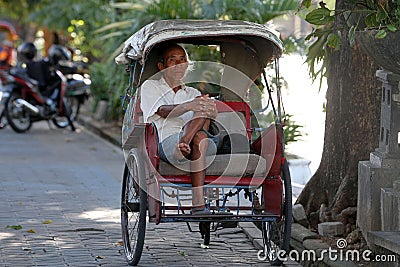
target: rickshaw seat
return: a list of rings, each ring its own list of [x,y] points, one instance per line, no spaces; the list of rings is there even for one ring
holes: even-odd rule
[[[266,161],[263,157],[255,154],[220,154],[222,155],[210,156],[207,157],[206,161],[211,163],[206,169],[206,175],[213,176],[245,177],[265,177],[267,171],[266,166],[267,166]],[[163,176],[180,175],[185,175],[189,176],[190,165],[189,161],[183,164],[176,167],[160,159],[158,172]],[[189,177],[188,182],[191,183],[190,177]]]

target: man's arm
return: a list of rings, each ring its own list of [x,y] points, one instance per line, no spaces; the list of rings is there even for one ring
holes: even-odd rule
[[[196,98],[191,101],[187,102],[177,105],[164,105],[159,107],[156,114],[164,118],[168,117],[177,117],[189,111],[197,112],[205,116],[215,118],[216,116],[216,106],[213,100],[208,97],[208,95],[204,95],[206,96],[201,96]]]

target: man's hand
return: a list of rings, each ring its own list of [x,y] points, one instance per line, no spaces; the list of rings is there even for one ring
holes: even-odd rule
[[[199,116],[203,117],[214,118],[217,116],[217,111],[215,101],[212,99],[207,95],[202,95],[187,103],[187,108],[192,111],[195,112],[195,116]]]
[[[191,101],[178,105],[164,105],[159,108],[156,113],[160,116],[164,118],[171,117],[177,117],[189,111],[195,112],[194,117],[199,117],[216,118],[218,112],[217,111],[215,101],[207,95],[203,95],[196,98]]]

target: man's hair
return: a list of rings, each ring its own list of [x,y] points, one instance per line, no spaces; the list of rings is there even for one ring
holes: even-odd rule
[[[164,60],[165,52],[169,50],[170,48],[177,47],[181,48],[185,52],[187,59],[188,57],[186,50],[180,45],[176,43],[165,43],[160,45],[159,45],[157,49],[158,49],[157,62],[158,62],[164,63]]]

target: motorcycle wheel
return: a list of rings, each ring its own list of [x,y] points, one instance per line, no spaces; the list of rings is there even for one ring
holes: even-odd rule
[[[63,112],[58,114],[52,120],[55,126],[59,128],[66,128],[67,126],[71,126],[71,128],[74,132],[75,129],[71,117],[72,112],[71,107],[65,97],[62,102],[63,107],[62,108]]]
[[[68,97],[68,101],[70,105],[71,109],[71,115],[70,117],[72,121],[76,121],[78,117],[80,109],[80,107],[83,102],[84,101],[82,96],[72,96]]]
[[[16,100],[20,98],[21,98],[21,96],[19,92],[12,92],[6,104],[6,107],[4,111],[7,119],[8,123],[15,132],[19,133],[23,133],[27,131],[31,128],[32,124],[32,123],[29,111],[26,110],[23,106],[19,105],[17,105]]]

